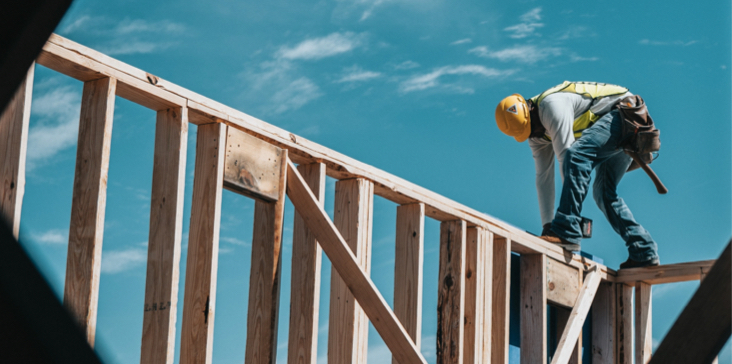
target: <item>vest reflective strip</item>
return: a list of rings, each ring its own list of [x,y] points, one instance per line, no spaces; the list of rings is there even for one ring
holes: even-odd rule
[[[608,84],[591,82],[572,82],[566,81],[561,84],[551,88],[538,95],[531,98],[531,99],[537,107],[549,95],[559,92],[567,92],[581,95],[593,98],[592,105],[597,100],[605,97],[612,96],[621,95],[629,91],[626,87]],[[579,138],[584,130],[591,126],[603,115],[596,115],[589,110],[576,118],[573,124],[573,130],[575,138]],[[544,139],[551,141],[549,136],[545,134]]]

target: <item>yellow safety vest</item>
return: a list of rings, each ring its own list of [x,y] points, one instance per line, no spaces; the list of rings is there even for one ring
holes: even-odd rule
[[[535,106],[538,107],[545,97],[558,92],[569,92],[593,98],[591,106],[599,99],[610,96],[621,95],[629,91],[626,87],[608,84],[592,82],[572,82],[566,81],[561,84],[551,88],[538,95],[531,98]],[[587,111],[574,120],[573,129],[575,138],[579,138],[584,130],[593,125],[603,115],[597,115],[588,109]],[[547,134],[543,137],[547,140],[551,140]]]

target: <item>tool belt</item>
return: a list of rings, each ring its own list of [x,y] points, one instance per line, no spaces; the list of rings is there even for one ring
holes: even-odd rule
[[[623,98],[616,106],[623,120],[622,135],[619,145],[621,149],[637,153],[646,163],[650,163],[653,159],[646,160],[646,156],[659,151],[661,146],[660,137],[660,130],[656,129],[652,118],[649,113],[642,97],[636,95]]]

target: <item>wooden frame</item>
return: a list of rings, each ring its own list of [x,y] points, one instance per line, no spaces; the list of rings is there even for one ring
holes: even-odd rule
[[[521,295],[520,299],[521,305],[521,364],[547,363],[547,311],[546,272],[546,256],[539,254],[522,254],[521,259]]]
[[[440,226],[440,255],[438,289],[436,350],[437,362],[442,363],[462,364],[464,359],[463,347],[464,341],[465,311],[466,239],[466,223],[460,219],[456,221],[442,222]]]
[[[491,337],[492,278],[493,239],[490,233],[479,227],[472,227],[467,229],[466,249],[465,285],[464,342],[463,346],[464,356],[463,364],[472,364],[489,363],[491,355]]]
[[[511,241],[503,236],[498,236],[494,235],[493,243],[492,286],[492,315],[491,335],[492,339],[491,358],[491,363],[498,364],[508,364],[509,356],[510,301],[511,283]]]
[[[115,78],[103,78],[92,81],[85,82],[82,96],[77,153],[68,248],[66,278],[64,292],[64,304],[71,311],[86,334],[89,345],[94,346],[98,300],[101,257],[106,201],[106,192],[116,85]]]

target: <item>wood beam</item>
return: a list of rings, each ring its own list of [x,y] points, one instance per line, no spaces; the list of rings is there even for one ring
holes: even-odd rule
[[[12,230],[13,235],[18,238],[22,205],[25,188],[25,175],[28,132],[34,75],[34,64],[32,64],[14,95],[0,116],[0,216],[4,218]]]
[[[596,270],[591,270],[586,276],[578,298],[572,310],[552,361],[551,364],[565,364],[569,362],[571,357],[577,353],[576,346],[586,319],[601,281],[601,277]]]
[[[249,292],[246,347],[245,364],[276,364],[277,338],[281,267],[281,251],[286,189],[286,163],[280,163],[278,200],[273,202],[259,200],[255,202],[251,266]],[[283,149],[280,159],[287,160],[287,151]]]
[[[546,256],[542,254],[522,254],[521,259],[521,343],[521,364],[528,364],[543,363],[547,362],[547,320],[546,265]]]
[[[671,363],[680,364],[703,363],[711,363],[731,336],[732,330],[732,278],[732,241],[730,241],[691,299],[658,347],[655,354],[651,360],[650,364]]]
[[[508,364],[509,355],[510,301],[511,265],[511,242],[507,238],[493,234],[492,285],[491,335],[492,339],[491,358],[490,363],[497,364]]]
[[[707,274],[715,262],[715,260],[702,261],[681,263],[648,267],[625,269],[619,270],[616,277],[615,282],[633,284],[641,281],[651,285],[667,283],[681,282],[701,279],[702,274]]]
[[[314,236],[307,227],[300,213],[295,211],[293,230],[292,257],[292,265],[290,319],[288,346],[288,364],[317,364],[317,350],[319,305],[321,276],[322,250]],[[298,170],[317,200],[320,207],[323,207],[324,201],[326,177],[325,172],[325,166],[322,162],[298,166]]]
[[[368,337],[368,321],[361,307],[355,300],[342,275],[332,271],[331,276],[331,288],[328,348],[328,362],[332,364],[344,363],[365,364],[366,360]],[[370,274],[372,217],[373,205],[373,185],[370,181],[362,179],[336,181],[334,223],[356,257],[359,265],[366,275]]]
[[[652,350],[652,285],[642,282],[637,282],[635,288],[635,338],[636,344],[635,348],[636,364],[646,364],[650,361]]]
[[[616,290],[616,341],[617,345],[616,354],[618,364],[633,364],[633,287],[623,283],[615,284]]]
[[[148,243],[148,254],[141,352],[141,363],[173,363],[175,350],[177,307],[184,199],[185,175],[188,131],[187,108],[182,108],[162,110],[157,113],[151,199],[150,228]]]
[[[602,282],[598,288],[592,308],[592,364],[615,364],[615,345],[616,341],[615,332],[615,295],[614,284],[610,282]]]
[[[491,305],[492,290],[491,281],[492,275],[491,268],[493,247],[491,233],[479,227],[467,227],[466,252],[465,286],[464,343],[463,347],[465,364],[488,364],[490,356],[491,313],[490,309]]]
[[[333,267],[342,277],[346,277],[346,282],[351,291],[394,356],[402,364],[427,363],[369,277],[362,270],[355,256],[323,208],[319,204],[301,176],[292,163],[288,161],[288,169],[287,194],[294,206],[300,213],[308,227],[320,244],[332,263]]]
[[[547,259],[547,299],[549,303],[555,303],[559,301],[564,303],[564,307],[555,307],[556,317],[557,321],[556,325],[555,348],[559,348],[559,341],[568,327],[572,310],[577,303],[583,284],[583,273],[572,267],[553,262],[553,259]],[[582,364],[582,334],[581,330],[579,336],[570,355],[568,364]]]
[[[463,347],[464,339],[465,311],[466,234],[466,224],[464,220],[442,222],[440,226],[440,255],[438,289],[436,350],[437,362],[447,364],[462,364],[464,359]]]
[[[414,342],[417,348],[421,348],[422,304],[424,245],[424,228],[425,208],[424,204],[398,205],[397,212],[395,254],[394,312]],[[393,364],[398,364],[397,359],[392,359]]]
[[[187,258],[181,338],[180,364],[199,363],[210,363],[212,358],[213,335],[216,295],[216,288],[223,174],[225,151],[226,128],[224,124],[199,125],[197,132],[195,170]]]
[[[99,284],[106,198],[106,192],[114,108],[116,80],[112,78],[105,78],[97,80],[85,82],[82,95],[75,175],[74,181],[64,297],[64,305],[70,310],[84,332],[90,345],[94,346],[98,302]]]

